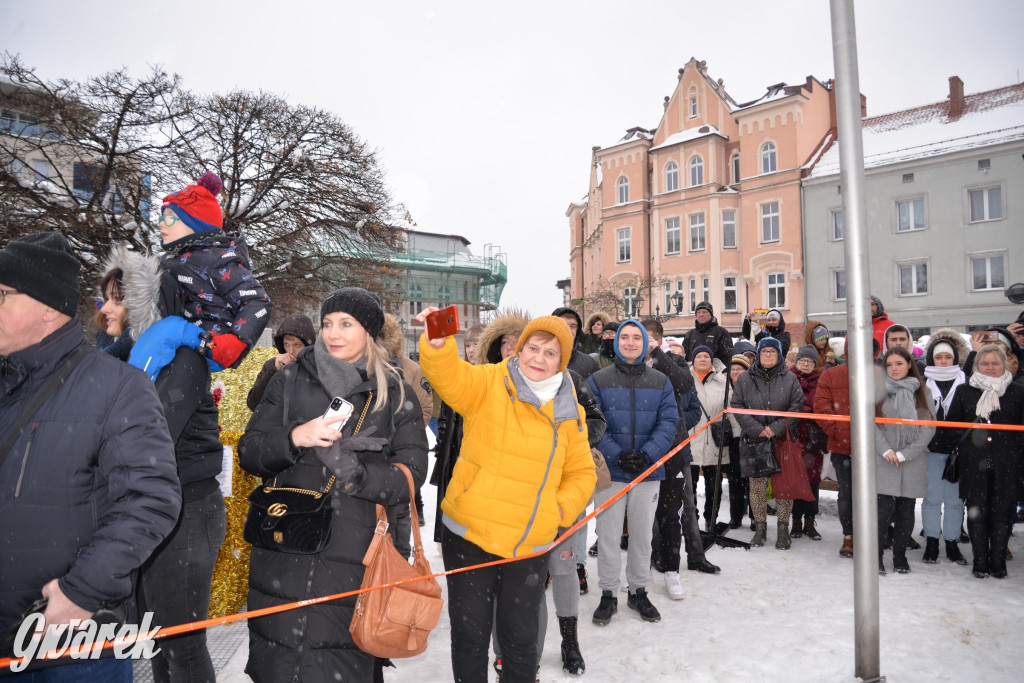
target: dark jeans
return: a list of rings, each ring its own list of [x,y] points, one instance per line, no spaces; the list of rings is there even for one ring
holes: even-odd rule
[[[740,469],[740,459],[738,447],[734,449],[730,447],[730,462],[722,466],[728,483],[729,495],[730,522],[740,522],[744,516],[747,508],[747,490],[749,486],[749,481],[741,476]]]
[[[695,500],[689,492],[693,487],[690,477],[690,465],[683,465],[682,477],[677,477],[675,472],[666,471],[666,478],[660,482],[658,503],[655,513],[654,534],[652,538],[652,563],[657,565],[666,572],[678,571],[680,566],[680,555],[681,545],[684,549],[689,563],[706,559],[697,519]],[[689,500],[684,498],[690,494]]]
[[[819,484],[809,484],[814,497],[814,501],[808,501],[801,499],[794,500],[792,514],[794,518],[807,516],[812,517],[817,515],[819,511]]]
[[[448,606],[451,628],[451,657],[455,682],[474,683],[487,680],[489,641],[493,620],[497,620],[496,628],[502,654],[502,680],[508,683],[534,683],[537,669],[538,610],[543,599],[549,556],[545,555],[447,576]],[[442,536],[442,554],[446,571],[502,559],[444,528]]]
[[[140,575],[140,607],[142,612],[153,611],[153,625],[167,627],[208,618],[213,570],[226,530],[226,509],[221,490],[217,489],[207,495],[186,503],[174,529],[143,566]],[[161,651],[152,661],[153,678],[157,683],[202,682],[217,680],[206,644],[206,629],[194,633],[178,635],[158,640]]]
[[[911,498],[878,494],[877,498],[878,504],[878,525],[879,555],[881,556],[883,544],[887,534],[890,522],[894,524],[894,532],[892,548],[894,558],[905,557],[907,543],[911,537],[915,518],[916,498]]]
[[[105,658],[100,660],[78,661],[69,659],[70,664],[34,671],[30,671],[2,678],[4,682],[31,683],[132,683],[133,677],[132,660],[128,659]]]
[[[691,465],[691,475],[692,487],[695,500],[698,490],[698,478],[702,470],[704,477],[704,486],[705,502],[703,512],[706,530],[710,532],[717,521],[721,500],[720,472],[717,466],[702,466]],[[719,495],[718,505],[712,509],[714,502],[716,483],[719,488]]]
[[[852,480],[852,461],[850,455],[832,453],[831,462],[836,474],[838,489],[838,514],[844,536],[853,535],[853,503]]]

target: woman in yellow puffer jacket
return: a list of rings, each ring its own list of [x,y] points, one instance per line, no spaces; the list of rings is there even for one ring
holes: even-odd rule
[[[552,315],[531,320],[520,337],[515,355],[497,364],[471,365],[460,359],[454,340],[420,338],[420,364],[435,393],[464,417],[462,448],[442,504],[443,518],[442,553],[447,570],[527,555],[549,547],[560,527],[571,527],[585,507],[596,485],[596,474],[587,439],[586,423],[566,369],[574,340],[565,321]],[[537,609],[543,597],[548,556],[542,555],[448,576],[453,668],[456,682],[487,680],[488,637],[495,617],[506,681],[533,680],[537,665]],[[422,320],[434,309],[421,313]]]

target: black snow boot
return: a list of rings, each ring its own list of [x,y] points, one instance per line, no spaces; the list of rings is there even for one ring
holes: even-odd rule
[[[937,562],[939,551],[939,547],[938,538],[928,537],[926,540],[926,546],[922,561],[927,564],[936,564]]]
[[[634,592],[628,593],[627,604],[628,607],[638,612],[643,620],[650,622],[656,622],[660,621],[661,617],[660,613],[650,601],[645,588],[639,588]]]
[[[959,565],[966,566],[968,562],[959,549],[957,541],[945,541],[947,559]]]
[[[604,590],[598,607],[593,614],[593,623],[600,625],[607,625],[610,621],[612,617],[617,611],[617,599],[610,590]]]
[[[559,628],[562,640],[561,647],[562,666],[565,671],[572,674],[583,674],[585,670],[585,663],[581,654],[577,634],[578,617],[558,617]]]

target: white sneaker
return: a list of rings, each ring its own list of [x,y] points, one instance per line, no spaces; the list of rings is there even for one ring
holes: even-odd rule
[[[674,600],[680,600],[684,599],[684,592],[681,584],[679,572],[665,572],[665,579],[666,587],[669,597]]]

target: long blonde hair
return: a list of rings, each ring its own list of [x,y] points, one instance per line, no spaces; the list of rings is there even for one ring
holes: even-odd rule
[[[373,407],[374,411],[383,410],[388,404],[388,377],[393,378],[397,384],[399,392],[398,410],[404,405],[405,401],[404,381],[400,372],[389,362],[390,356],[387,350],[367,334],[367,340],[365,351],[367,377],[376,379],[376,390],[377,396]]]

